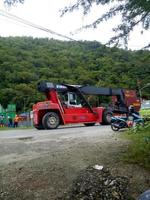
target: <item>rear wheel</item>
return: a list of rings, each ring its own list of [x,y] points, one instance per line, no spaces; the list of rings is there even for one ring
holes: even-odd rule
[[[84,123],[85,126],[94,126],[96,124],[94,123]]]
[[[113,113],[109,111],[105,110],[103,113],[103,119],[101,120],[103,120],[101,124],[106,125],[110,125],[111,123],[111,118],[113,115]]]
[[[43,127],[46,129],[55,129],[59,126],[60,122],[60,119],[58,114],[54,112],[49,112],[45,114],[42,120]]]

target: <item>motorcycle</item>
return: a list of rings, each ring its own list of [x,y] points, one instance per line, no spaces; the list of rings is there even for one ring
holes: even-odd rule
[[[144,125],[144,119],[142,118],[138,115],[134,113],[130,116],[122,117],[116,117],[118,116],[114,117],[116,116],[111,117],[111,129],[114,131],[119,131],[120,129],[129,128],[130,128],[137,125]]]

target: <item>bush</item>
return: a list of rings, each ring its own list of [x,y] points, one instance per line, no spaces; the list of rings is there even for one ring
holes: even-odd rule
[[[134,128],[129,130],[124,136],[132,141],[129,146],[124,159],[128,162],[130,163],[134,163],[142,166],[148,169],[150,169],[150,123],[148,123],[143,126],[138,126]]]

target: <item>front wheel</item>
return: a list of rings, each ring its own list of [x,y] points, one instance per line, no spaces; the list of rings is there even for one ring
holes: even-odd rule
[[[113,115],[113,113],[107,110],[106,110],[103,112],[102,123],[100,124],[105,125],[110,125],[111,123],[111,118]]]
[[[43,127],[46,129],[55,129],[59,126],[60,122],[60,119],[58,114],[54,112],[49,112],[45,114],[42,120]]]
[[[113,124],[111,124],[111,129],[114,131],[119,131],[119,127],[117,127]]]

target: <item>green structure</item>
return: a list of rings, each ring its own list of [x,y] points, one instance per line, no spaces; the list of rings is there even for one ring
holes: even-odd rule
[[[8,104],[6,109],[3,108],[1,104],[0,105],[0,123],[1,127],[3,125],[8,125],[9,123],[9,118],[11,118],[13,120],[15,118],[16,112],[16,105],[14,104]]]

